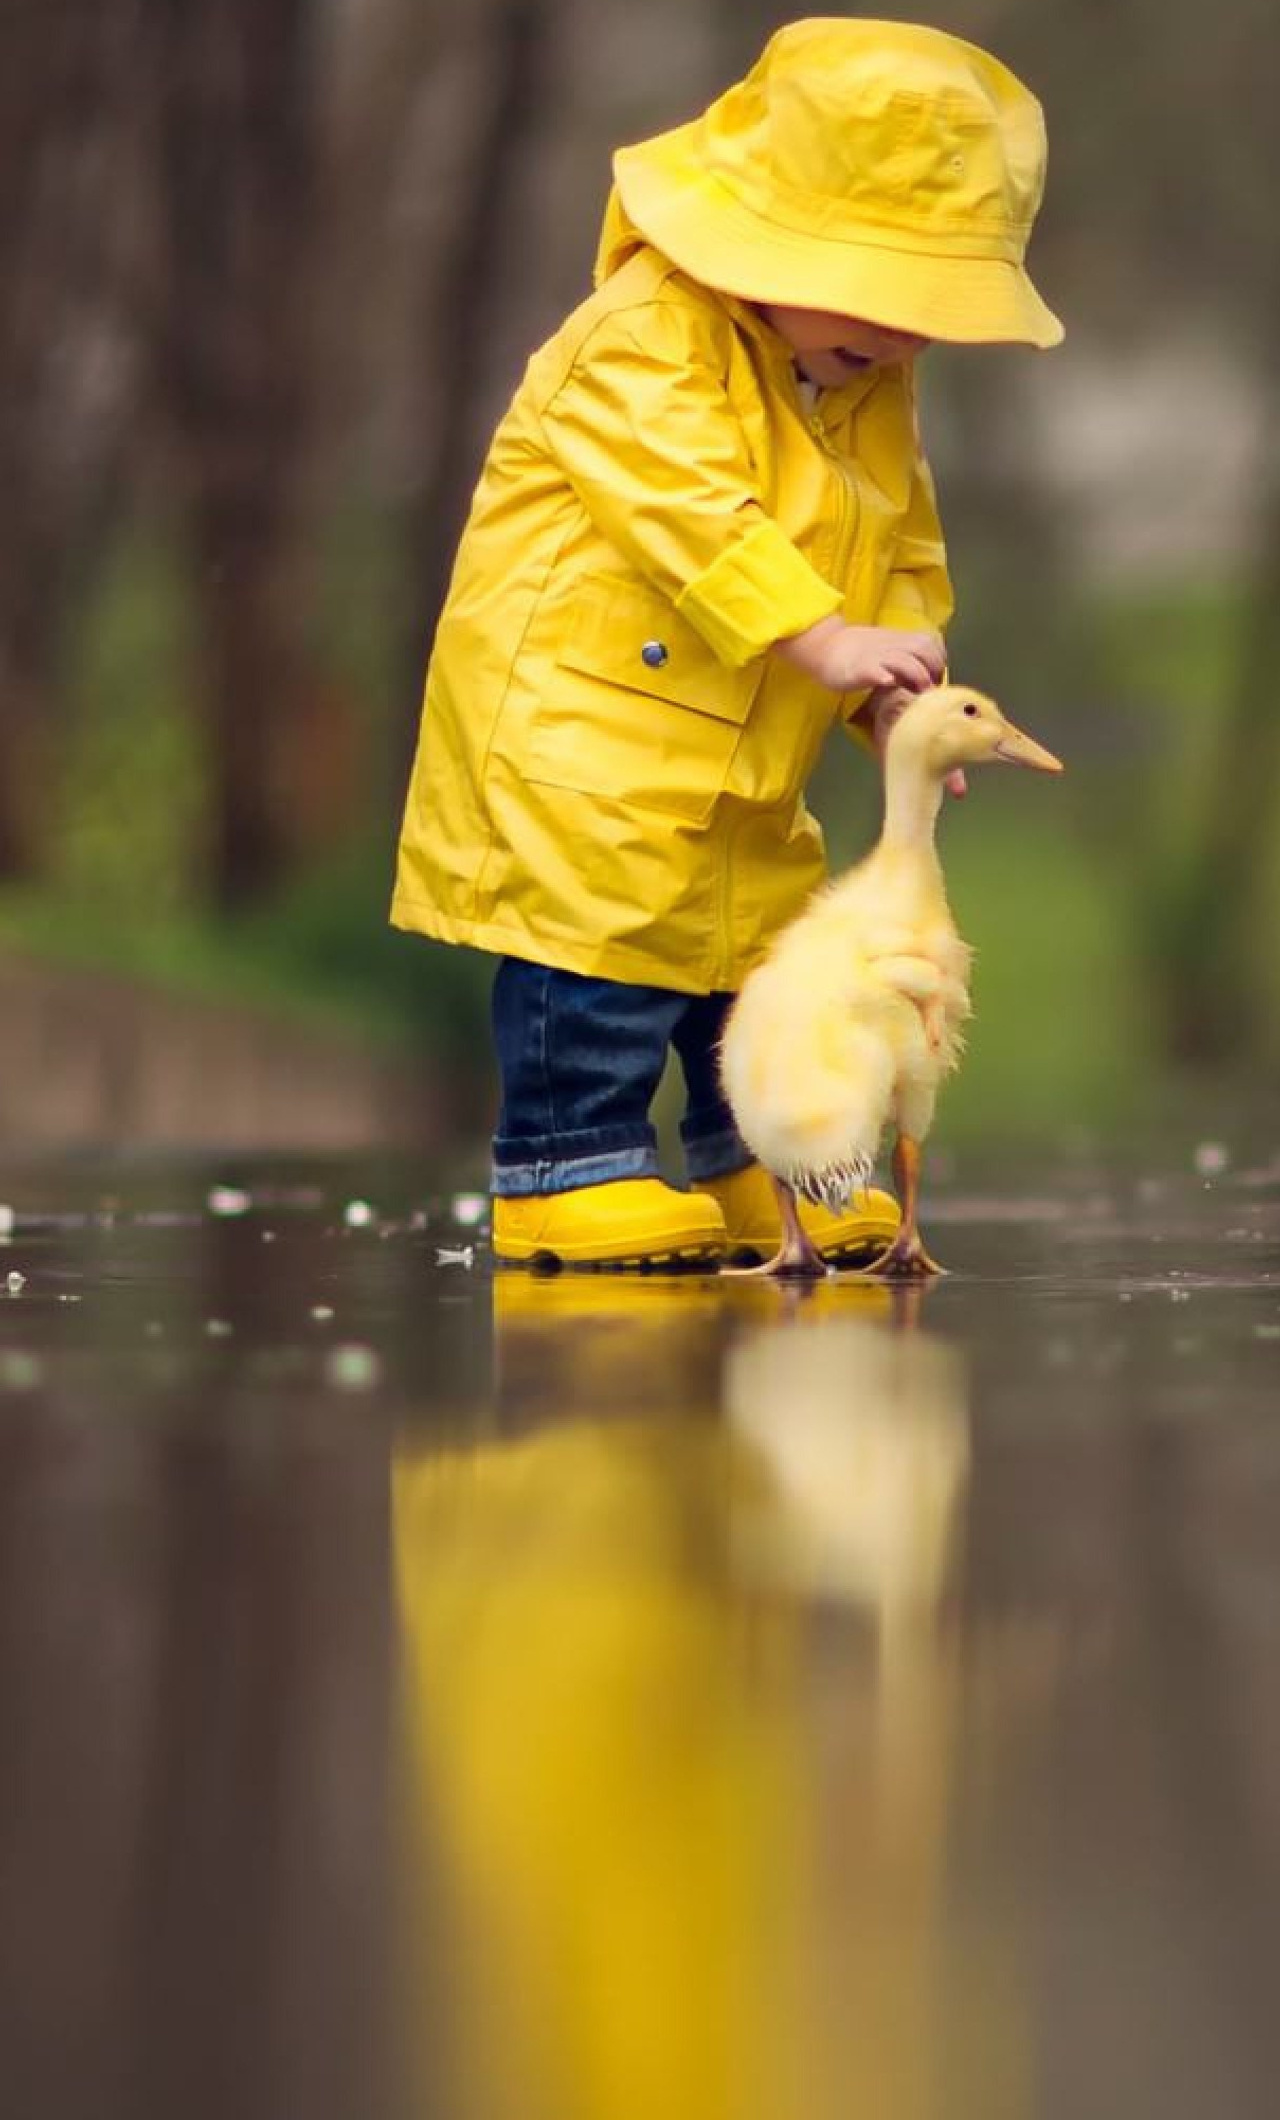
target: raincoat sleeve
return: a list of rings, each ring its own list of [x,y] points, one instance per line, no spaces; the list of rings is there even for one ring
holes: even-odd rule
[[[540,415],[547,446],[600,532],[673,603],[726,665],[740,666],[841,608],[842,595],[815,570],[763,507],[743,431],[728,399],[710,327],[693,312],[655,304],[640,312],[614,313],[598,324]]]

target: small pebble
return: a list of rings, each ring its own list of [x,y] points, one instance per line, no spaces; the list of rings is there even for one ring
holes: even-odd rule
[[[250,1194],[243,1189],[227,1186],[214,1186],[207,1195],[207,1204],[211,1213],[221,1217],[233,1217],[247,1213],[252,1203]]]
[[[323,1304],[318,1304],[311,1307],[309,1314],[313,1320],[322,1322],[331,1320],[335,1315],[333,1307]]]
[[[224,1338],[232,1336],[234,1328],[230,1322],[222,1319],[214,1318],[207,1321],[204,1328],[206,1336],[212,1338]]]
[[[277,1234],[274,1230],[266,1229],[261,1232],[261,1241],[264,1243],[272,1243],[276,1241]]]
[[[26,1284],[26,1278],[22,1273],[15,1270],[10,1272],[7,1276],[7,1290],[11,1297],[19,1295]]]
[[[357,1199],[348,1203],[344,1210],[343,1218],[347,1227],[352,1229],[369,1227],[375,1219],[375,1210],[369,1202]]]

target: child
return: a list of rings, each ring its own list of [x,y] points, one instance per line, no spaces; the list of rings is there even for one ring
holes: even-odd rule
[[[940,635],[952,607],[944,550],[914,415],[913,359],[930,341],[1058,343],[1063,333],[1021,263],[1042,188],[1045,147],[1040,105],[998,61],[946,33],[896,23],[827,19],[796,22],[775,34],[752,72],[695,122],[618,152],[592,295],[534,357],[489,450],[434,643],[391,918],[400,926],[497,953],[493,1013],[503,1101],[493,1146],[494,1252],[500,1259],[631,1266],[767,1250],[778,1236],[770,1186],[737,1135],[716,1074],[717,1035],[741,978],[823,877],[823,841],[802,794],[827,732],[838,723],[869,733],[945,669]],[[890,1241],[898,1216],[891,1198],[871,1191],[839,1214],[804,1208],[805,1224],[828,1259],[863,1257]],[[681,1058],[688,1096],[681,1130],[693,1191],[661,1183],[649,1110],[670,1045]]]

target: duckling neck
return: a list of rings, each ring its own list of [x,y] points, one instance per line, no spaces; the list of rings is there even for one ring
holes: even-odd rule
[[[896,850],[928,855],[936,859],[935,831],[943,794],[943,784],[910,755],[891,745],[886,769],[885,806],[881,843]]]

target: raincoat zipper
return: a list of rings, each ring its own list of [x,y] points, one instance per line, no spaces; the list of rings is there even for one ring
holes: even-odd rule
[[[816,409],[807,415],[808,429],[826,460],[838,486],[837,521],[833,527],[831,539],[831,570],[836,579],[833,585],[845,590],[856,535],[859,512],[855,481],[845,461],[831,446],[822,416]]]

